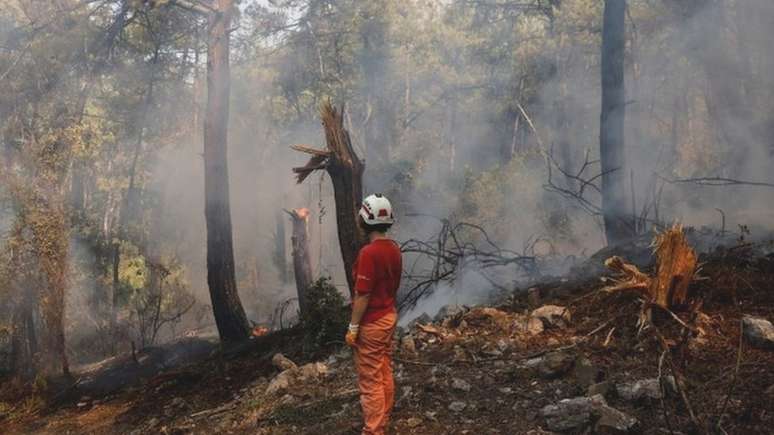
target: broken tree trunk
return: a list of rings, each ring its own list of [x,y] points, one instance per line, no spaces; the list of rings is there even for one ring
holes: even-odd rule
[[[307,298],[308,290],[312,284],[313,278],[310,255],[308,231],[308,219],[310,212],[308,208],[300,208],[289,211],[285,211],[290,215],[292,223],[292,251],[294,274],[295,278],[300,312],[302,316],[307,312]]]
[[[683,229],[680,225],[676,225],[657,235],[653,242],[654,252],[656,256],[656,267],[655,276],[651,277],[640,271],[633,265],[616,256],[610,258],[604,263],[608,268],[619,273],[622,277],[615,279],[615,284],[604,288],[609,292],[625,290],[637,290],[649,304],[656,305],[666,310],[685,305],[688,300],[688,291],[697,269],[697,257],[695,251],[688,245]]]
[[[325,102],[321,108],[321,117],[326,138],[327,150],[318,150],[306,146],[296,145],[290,148],[313,156],[304,167],[293,168],[293,172],[297,174],[297,182],[302,183],[314,170],[325,169],[329,175],[333,184],[336,210],[337,229],[340,247],[345,269],[345,273],[351,296],[353,291],[352,269],[360,249],[366,242],[365,236],[360,229],[357,220],[357,212],[362,199],[362,177],[365,166],[355,152],[348,133],[344,126],[344,108],[339,111],[329,102]]]

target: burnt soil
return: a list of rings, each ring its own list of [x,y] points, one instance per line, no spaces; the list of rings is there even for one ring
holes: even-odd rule
[[[695,433],[774,434],[774,351],[754,348],[740,339],[740,319],[745,313],[774,320],[774,255],[764,255],[754,246],[746,245],[702,255],[701,279],[693,282],[691,292],[703,302],[695,319],[686,311],[676,313],[697,332],[687,334],[680,324],[665,313],[654,313],[654,327],[638,333],[637,320],[642,306],[634,293],[602,293],[600,277],[577,279],[569,277],[536,285],[541,298],[529,302],[522,291],[490,309],[474,308],[465,315],[431,326],[428,332],[413,330],[417,352],[397,349],[395,364],[397,401],[389,432],[399,434],[531,434],[548,433],[539,409],[562,399],[586,394],[585,388],[572,371],[549,380],[524,367],[525,363],[553,350],[587,358],[601,372],[596,380],[614,383],[657,377],[664,343],[670,348],[661,371],[670,375],[670,362],[683,383],[686,400],[674,393],[661,400],[626,402],[610,394],[608,404],[639,419],[641,434]],[[299,331],[291,330],[264,336],[235,348],[217,351],[200,360],[156,373],[118,391],[87,396],[76,388],[65,389],[42,405],[32,395],[9,397],[13,390],[4,386],[5,398],[0,407],[0,433],[147,433],[358,434],[360,413],[353,368],[348,351],[337,344],[310,356],[301,349]],[[330,372],[323,378],[295,384],[280,394],[266,395],[266,386],[279,371],[271,365],[271,356],[280,351],[298,363],[324,361]],[[532,336],[513,326],[515,321],[542,304],[567,306],[573,318],[568,325]],[[452,387],[454,379],[467,381],[470,391]],[[466,405],[461,411],[450,411],[449,404],[458,401]],[[686,402],[696,417],[690,418]]]

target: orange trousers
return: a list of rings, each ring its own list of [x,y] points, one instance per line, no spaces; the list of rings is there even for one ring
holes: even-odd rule
[[[360,326],[356,348],[354,352],[354,360],[358,375],[360,398],[364,420],[363,435],[380,435],[384,434],[394,402],[394,385],[391,356],[393,348],[393,336],[397,319],[397,314],[392,312],[373,322]]]

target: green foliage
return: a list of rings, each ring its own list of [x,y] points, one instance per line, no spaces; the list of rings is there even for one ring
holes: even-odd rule
[[[346,329],[348,322],[347,316],[348,310],[345,300],[337,288],[332,285],[330,277],[323,277],[314,282],[307,292],[309,310],[300,317],[300,325],[304,332],[304,349],[310,350],[318,349],[332,342],[341,341]]]

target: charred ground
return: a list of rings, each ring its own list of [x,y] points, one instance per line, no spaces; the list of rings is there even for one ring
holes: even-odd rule
[[[739,244],[700,256],[701,274],[691,287],[693,296],[704,301],[695,320],[677,313],[695,331],[689,332],[667,313],[654,313],[653,327],[638,333],[639,300],[632,292],[606,293],[598,276],[570,276],[537,284],[528,291],[520,290],[489,307],[450,307],[432,323],[417,322],[404,332],[396,355],[397,402],[392,425],[393,433],[433,434],[442,433],[545,433],[549,431],[545,407],[567,399],[601,393],[608,406],[638,420],[633,433],[768,433],[774,422],[774,351],[752,345],[741,336],[741,318],[746,315],[774,319],[774,256],[770,244]],[[3,433],[357,433],[360,415],[354,373],[348,351],[335,343],[313,354],[303,351],[300,330],[288,330],[261,337],[239,347],[216,349],[190,363],[139,375],[118,390],[95,393],[76,387],[66,388],[46,405],[35,402],[36,392],[23,392],[4,385]],[[663,380],[664,400],[641,393],[639,398],[626,397],[626,387],[649,378]],[[582,433],[611,431],[615,428],[600,425],[594,412],[567,432]],[[271,359],[279,352],[297,362],[324,362],[295,368],[280,376]],[[540,326],[531,321],[535,309],[553,305],[568,309],[545,317]],[[683,394],[667,386],[669,377],[676,375]],[[662,353],[664,342],[671,351]]]

